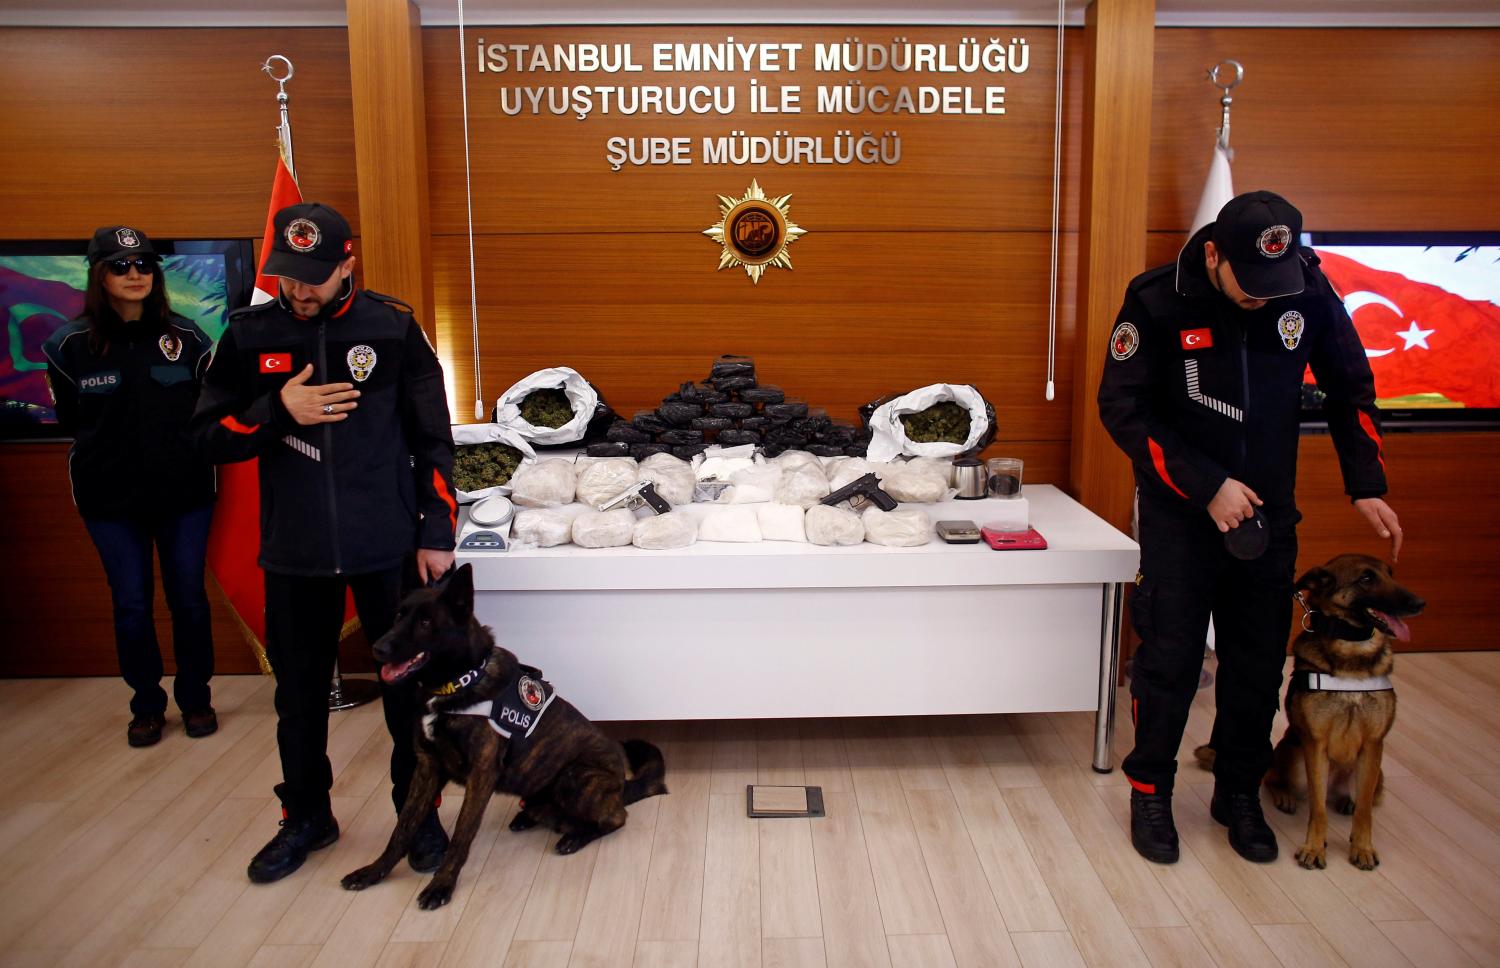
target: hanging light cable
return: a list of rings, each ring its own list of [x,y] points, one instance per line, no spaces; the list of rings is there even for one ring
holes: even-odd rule
[[[1047,370],[1045,400],[1055,400],[1055,376],[1057,321],[1057,298],[1059,271],[1058,261],[1060,226],[1061,152],[1063,105],[1065,0],[1058,0],[1055,100],[1052,218],[1051,260]]]
[[[471,325],[473,360],[474,404],[474,417],[476,421],[483,421],[485,414],[481,383],[481,366],[477,301],[477,287],[470,161],[467,89],[466,45],[464,31],[464,0],[457,0],[460,56],[462,113],[463,126],[469,267],[471,298]]]

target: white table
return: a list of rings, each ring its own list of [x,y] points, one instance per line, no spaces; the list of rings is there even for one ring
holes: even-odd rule
[[[754,544],[700,543],[679,551],[563,547],[458,554],[474,568],[477,616],[523,661],[537,666],[584,714],[599,720],[647,720],[912,715],[1096,710],[1095,769],[1109,772],[1122,585],[1137,573],[1138,545],[1051,485],[1027,485],[1032,524],[1048,539],[1047,551],[995,552],[985,545],[947,545],[935,537],[925,547],[897,549],[866,544],[838,549],[778,541]],[[921,507],[934,519],[985,519],[987,501],[955,501]]]

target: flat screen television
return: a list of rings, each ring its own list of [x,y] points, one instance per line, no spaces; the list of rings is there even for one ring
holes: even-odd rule
[[[1301,241],[1318,253],[1323,270],[1343,301],[1360,335],[1375,378],[1378,405],[1386,426],[1424,428],[1500,426],[1500,232],[1429,233],[1361,232],[1310,232]],[[1309,371],[1304,388],[1304,422],[1319,421],[1319,395]]]
[[[60,435],[45,378],[46,361],[40,347],[51,334],[82,311],[87,272],[85,240],[73,241],[0,241],[0,308],[6,327],[5,353],[0,358],[0,439],[56,437]],[[163,260],[163,270],[173,310],[195,321],[215,341],[226,325],[229,312],[249,303],[254,281],[253,246],[251,240],[151,240]]]

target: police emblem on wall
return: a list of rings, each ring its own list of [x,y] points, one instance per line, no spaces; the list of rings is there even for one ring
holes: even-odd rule
[[[126,227],[122,227],[116,231],[117,240],[120,246],[129,249],[136,248],[141,245],[138,234],[132,229]]]
[[[532,710],[539,710],[545,700],[545,693],[541,685],[536,680],[523,676],[518,683],[518,693],[523,702]]]
[[[1278,333],[1286,349],[1293,350],[1298,346],[1304,330],[1305,322],[1301,313],[1296,311],[1289,311],[1282,314],[1278,321]]]
[[[1291,240],[1289,227],[1285,225],[1274,225],[1264,230],[1257,239],[1257,250],[1264,256],[1272,259],[1279,258],[1289,249]]]
[[[179,359],[182,348],[182,341],[170,334],[163,334],[158,341],[159,347],[167,360],[173,363]]]
[[[1127,360],[1133,356],[1139,347],[1139,332],[1132,322],[1120,322],[1111,335],[1111,356],[1118,361]]]
[[[346,355],[346,361],[351,374],[357,382],[364,382],[369,378],[377,362],[377,356],[373,348],[367,345],[361,344],[351,348]]]
[[[315,223],[305,218],[297,218],[288,223],[284,231],[284,237],[289,246],[297,252],[308,252],[315,248],[321,239],[321,231]]]
[[[719,195],[721,221],[703,232],[722,247],[718,269],[741,265],[756,285],[766,269],[775,266],[791,269],[792,265],[787,248],[807,231],[789,220],[789,202],[791,195],[769,198],[753,179],[752,184],[740,199]]]

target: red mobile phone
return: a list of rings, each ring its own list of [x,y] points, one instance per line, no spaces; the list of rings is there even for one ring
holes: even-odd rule
[[[985,527],[981,532],[983,540],[994,550],[1045,550],[1048,546],[1045,538],[1033,528],[1023,531],[996,531]]]

